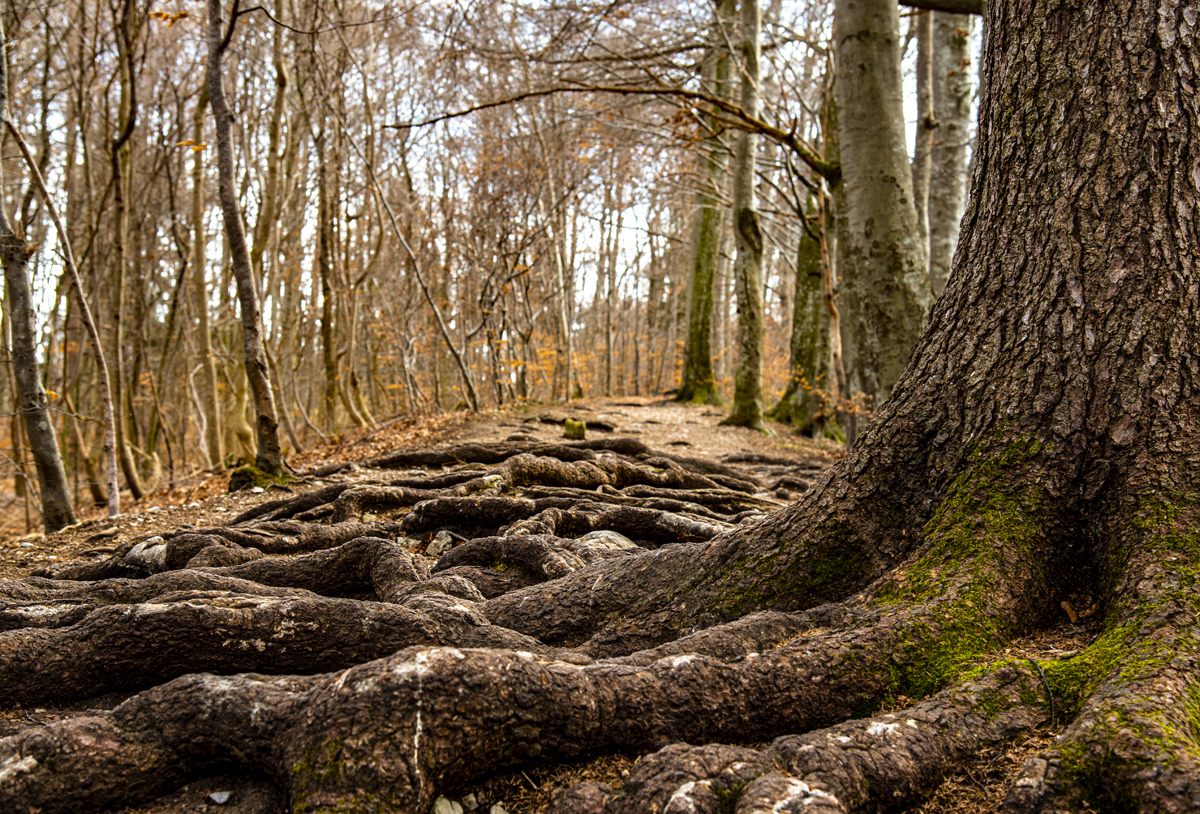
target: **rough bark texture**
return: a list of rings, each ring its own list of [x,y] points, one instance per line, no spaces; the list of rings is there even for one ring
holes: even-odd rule
[[[957,761],[985,744],[1000,745],[1057,717],[1068,725],[1048,752],[1028,761],[1003,804],[1006,812],[1195,811],[1200,780],[1195,741],[1200,651],[1198,631],[1200,379],[1200,113],[1196,101],[1196,14],[1183,2],[994,0],[989,19],[978,172],[957,268],[891,398],[847,455],[792,507],[730,526],[709,539],[638,551],[620,540],[497,531],[454,548],[449,533],[431,541],[448,559],[427,574],[412,542],[359,541],[289,564],[256,557],[213,573],[193,563],[232,547],[206,544],[180,570],[89,585],[31,579],[5,584],[0,648],[11,676],[39,676],[19,692],[80,691],[79,672],[133,651],[149,654],[121,671],[241,670],[306,660],[301,672],[361,657],[383,642],[421,644],[336,672],[307,676],[189,674],[141,693],[110,711],[33,728],[0,740],[0,810],[72,811],[138,803],[215,769],[269,777],[288,811],[428,810],[438,794],[501,768],[619,749],[652,750],[619,793],[593,784],[564,793],[557,811],[891,811],[922,799]],[[595,451],[568,446],[555,465],[510,454],[483,476],[519,494],[444,495],[477,503],[463,514],[511,518],[514,502],[536,503],[510,475],[528,465],[566,482],[638,476],[648,482],[596,487],[596,500],[626,498],[659,478],[702,493],[652,456],[603,465]],[[1101,592],[1102,635],[1073,657],[1030,665],[1002,658],[1012,638],[1047,624],[1076,584]],[[174,615],[198,646],[153,659],[157,620]],[[170,556],[170,540],[126,552],[142,565],[181,561],[202,541],[190,541]],[[227,534],[273,540],[281,520],[227,528]],[[353,594],[354,598],[302,594],[292,585]],[[877,710],[903,696],[918,700],[885,716]]]

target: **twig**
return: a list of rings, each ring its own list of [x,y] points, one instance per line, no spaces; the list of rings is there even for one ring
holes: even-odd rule
[[[1049,683],[1044,672],[1038,663],[1032,659],[1026,659],[1029,663],[1036,670],[1040,677],[1050,702],[1051,720],[1052,728],[1057,728],[1057,715],[1056,702]]]

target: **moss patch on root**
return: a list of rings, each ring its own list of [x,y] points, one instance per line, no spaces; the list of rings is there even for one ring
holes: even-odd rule
[[[252,465],[245,465],[231,472],[228,491],[231,493],[257,487],[264,489],[272,485],[282,485],[295,480],[293,476],[286,472],[276,475],[272,475],[259,469]]]
[[[999,576],[1026,567],[1036,577],[1042,559],[1037,548],[1046,535],[1048,506],[1040,487],[1023,478],[1025,465],[1044,451],[1043,443],[1034,437],[1008,441],[998,450],[983,442],[970,457],[972,464],[952,484],[923,531],[926,542],[916,559],[875,590],[870,600],[886,609],[928,603],[928,620],[906,626],[905,639],[898,646],[888,696],[921,698],[970,675],[981,658],[998,650],[1012,635],[1003,623],[986,611],[990,595],[999,588]],[[1008,559],[1015,552],[1018,562]]]

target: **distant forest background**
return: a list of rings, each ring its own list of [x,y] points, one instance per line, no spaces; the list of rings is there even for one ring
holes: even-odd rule
[[[653,0],[611,4],[507,2],[389,4],[323,0],[267,0],[262,7],[242,3],[224,55],[223,80],[233,119],[233,174],[262,315],[263,339],[285,452],[402,415],[599,395],[645,395],[680,388],[704,228],[716,237],[711,300],[712,400],[730,401],[738,362],[731,177],[733,144],[741,131],[755,131],[755,191],[763,241],[761,268],[763,405],[770,410],[798,382],[842,410],[870,409],[849,360],[839,369],[796,367],[798,328],[803,282],[813,276],[821,309],[836,314],[839,292],[827,182],[794,148],[825,158],[837,147],[832,125],[832,3],[774,1],[762,7],[760,110],[737,109],[739,23],[734,4]],[[213,122],[205,76],[208,52],[205,4],[193,0],[15,1],[4,5],[9,65],[9,117],[23,134],[62,216],[110,370],[123,482],[135,494],[188,472],[255,459],[255,407],[246,374],[233,265],[218,198]],[[101,388],[54,226],[11,137],[4,148],[7,208],[29,247],[42,375],[76,504],[105,501]],[[902,10],[903,52],[919,120],[908,123],[918,210],[928,247],[933,290],[943,286],[965,197],[974,67],[970,63],[971,17]],[[20,500],[34,474],[16,412],[17,388],[7,364],[1,452]],[[846,329],[819,319],[827,359],[829,335]],[[7,301],[3,355],[10,353]]]

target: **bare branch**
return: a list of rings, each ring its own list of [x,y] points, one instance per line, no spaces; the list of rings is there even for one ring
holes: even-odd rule
[[[824,160],[819,154],[792,130],[785,130],[748,114],[737,104],[708,93],[671,87],[651,88],[627,86],[587,85],[580,84],[528,90],[505,97],[471,106],[462,110],[438,115],[421,121],[383,125],[389,129],[403,129],[428,126],[488,109],[505,106],[528,99],[563,93],[607,93],[621,95],[667,96],[707,104],[714,109],[708,113],[722,123],[738,129],[760,133],[785,146],[818,174],[832,182],[841,177],[841,164]],[[715,110],[719,110],[729,115],[722,116]]]

